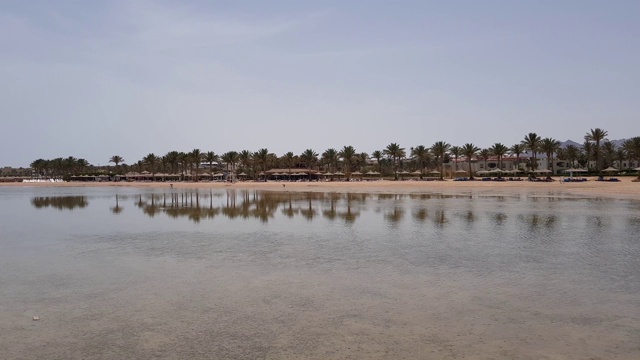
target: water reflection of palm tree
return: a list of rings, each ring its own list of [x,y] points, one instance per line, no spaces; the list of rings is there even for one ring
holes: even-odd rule
[[[444,210],[436,210],[435,215],[433,219],[435,224],[441,227],[445,225],[448,221]]]
[[[290,196],[289,199],[287,206],[283,207],[282,212],[283,214],[289,218],[293,218],[294,216],[297,212],[297,210],[293,208],[291,198]]]
[[[504,213],[497,213],[492,216],[492,218],[496,225],[501,225],[506,221],[507,217],[508,216]]]
[[[31,199],[32,206],[38,209],[42,208],[51,207],[55,208],[59,210],[72,210],[76,208],[84,208],[88,206],[88,202],[85,196],[54,196],[52,197],[35,197]]]
[[[119,206],[119,202],[118,195],[117,193],[115,196],[115,206],[110,208],[113,214],[119,214],[124,210],[123,208]]]
[[[312,205],[311,198],[309,198],[308,201],[308,206],[306,209],[302,208],[300,209],[300,213],[308,220],[312,220],[315,216],[317,212],[316,211],[313,207]]]
[[[428,212],[426,208],[421,208],[412,213],[414,217],[417,221],[424,222],[428,217]]]
[[[323,210],[323,216],[328,219],[330,220],[334,220],[336,218],[337,214],[335,203],[335,199],[336,200],[334,196],[331,196],[329,203],[330,204],[329,209],[327,209]]]
[[[394,206],[393,209],[385,214],[385,219],[395,225],[396,224],[401,220],[404,215],[404,211],[401,207]]]

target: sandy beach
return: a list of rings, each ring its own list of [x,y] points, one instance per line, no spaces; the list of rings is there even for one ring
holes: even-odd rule
[[[404,194],[437,192],[443,194],[510,195],[526,194],[533,195],[547,195],[573,197],[612,198],[640,200],[640,182],[632,182],[636,177],[622,177],[620,182],[595,181],[596,177],[591,177],[585,182],[566,183],[558,180],[551,182],[510,181],[501,182],[487,181],[471,181],[461,182],[449,180],[441,181],[397,181],[383,180],[377,181],[329,182],[279,182],[275,181],[263,182],[243,181],[234,183],[216,182],[178,182],[172,183],[175,189],[226,189],[230,188],[256,190],[309,192],[368,193],[400,193]],[[0,183],[0,187],[109,187],[170,188],[170,182],[74,182],[46,183]]]

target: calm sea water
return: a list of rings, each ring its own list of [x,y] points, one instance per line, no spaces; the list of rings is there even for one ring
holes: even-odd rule
[[[267,359],[334,358],[517,359],[640,359],[640,202],[600,199],[576,199],[524,194],[511,196],[296,193],[280,192],[97,188],[0,188],[0,359],[158,358]]]

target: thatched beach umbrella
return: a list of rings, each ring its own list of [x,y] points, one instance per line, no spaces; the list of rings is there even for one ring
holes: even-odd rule
[[[603,170],[601,171],[606,172],[618,172],[619,170],[613,167],[609,167]]]

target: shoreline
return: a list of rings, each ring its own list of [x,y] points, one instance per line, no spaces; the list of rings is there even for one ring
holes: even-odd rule
[[[136,188],[169,188],[172,183],[174,189],[236,189],[293,192],[377,193],[421,194],[434,192],[453,195],[473,193],[479,195],[517,195],[517,194],[566,196],[577,197],[627,199],[640,200],[640,182],[632,182],[636,178],[627,177],[619,178],[621,182],[599,182],[593,177],[584,182],[566,183],[559,181],[550,182],[508,181],[503,182],[483,181],[469,181],[461,182],[449,180],[443,181],[395,181],[389,180],[342,182],[279,182],[275,181],[263,182],[246,181],[233,183],[217,182],[69,182],[56,183],[52,182],[36,183],[0,183],[0,187],[45,187],[113,187]]]

